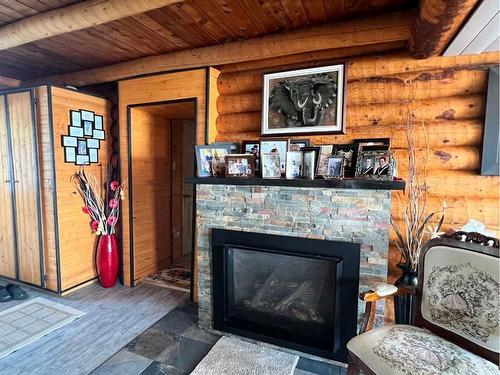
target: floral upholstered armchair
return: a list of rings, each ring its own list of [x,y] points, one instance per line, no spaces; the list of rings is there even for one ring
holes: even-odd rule
[[[436,375],[440,374],[467,375],[488,375],[499,374],[498,368],[500,339],[499,332],[499,276],[500,270],[498,241],[494,241],[494,246],[486,246],[475,243],[465,242],[450,238],[439,238],[429,241],[422,250],[419,261],[419,280],[417,288],[397,289],[396,295],[415,294],[415,325],[391,325],[372,329],[376,300],[382,298],[375,292],[362,293],[360,297],[366,301],[366,314],[361,329],[362,333],[350,340],[347,346],[349,353],[348,375],[358,374],[361,369],[366,374],[389,375]]]

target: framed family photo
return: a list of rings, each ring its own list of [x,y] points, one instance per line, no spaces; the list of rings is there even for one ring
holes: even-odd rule
[[[267,153],[261,154],[262,170],[262,178],[281,178],[280,158],[279,154],[275,153]]]
[[[266,74],[263,77],[263,92],[262,135],[291,135],[325,133],[345,133],[345,64],[337,64],[328,66]]]
[[[344,176],[344,157],[340,156],[336,156],[328,158],[327,163],[327,170],[325,176],[327,178],[343,178]]]
[[[285,138],[268,138],[270,139],[260,140],[260,151],[262,160],[264,154],[269,154],[274,153],[279,156],[279,162],[281,173],[284,174],[286,169],[286,155],[289,149],[289,140]]]
[[[226,177],[253,177],[255,174],[255,160],[253,155],[249,154],[233,154],[225,156]]]
[[[224,176],[225,157],[231,153],[231,147],[218,145],[195,145],[195,152],[197,164],[198,177],[220,176]]]
[[[391,180],[393,179],[393,158],[390,151],[386,150],[382,150],[380,151],[368,151],[360,152],[358,156],[357,168],[356,173],[356,177],[376,179]]]
[[[253,155],[255,159],[255,172],[259,172],[260,170],[260,140],[256,140],[254,141],[243,141],[242,144],[242,153],[249,154]]]

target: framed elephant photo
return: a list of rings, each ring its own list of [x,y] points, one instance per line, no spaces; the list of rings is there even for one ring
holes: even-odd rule
[[[338,133],[343,134],[345,130],[345,99],[346,77],[344,64],[337,64],[328,66],[265,74],[263,76],[263,92],[262,135],[266,136],[329,133]]]

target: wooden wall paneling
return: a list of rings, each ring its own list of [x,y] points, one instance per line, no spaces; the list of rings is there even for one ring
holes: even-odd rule
[[[131,152],[130,159],[132,174],[130,178],[133,194],[133,224],[134,276],[137,281],[162,270],[172,263],[172,230],[171,205],[172,170],[171,159],[171,125],[168,119],[142,111],[140,107],[130,109]]]
[[[36,108],[36,122],[38,126],[39,161],[39,168],[41,191],[42,225],[43,229],[42,235],[43,251],[43,257],[45,273],[45,287],[50,290],[55,292],[59,291],[58,288],[60,276],[59,261],[57,252],[58,242],[57,235],[58,231],[57,218],[55,214],[56,204],[56,189],[54,175],[54,152],[53,138],[51,119],[51,105],[47,86],[42,86],[34,89],[36,99],[37,103]]]
[[[119,98],[120,157],[121,174],[123,178],[130,182],[129,169],[129,144],[130,140],[128,132],[128,107],[139,104],[156,103],[171,101],[192,99],[196,100],[196,144],[205,144],[206,122],[206,69],[197,69],[184,71],[154,75],[124,80],[118,82]],[[131,272],[131,268],[133,261],[131,257],[131,231],[130,220],[131,216],[130,203],[134,198],[134,192],[129,190],[129,198],[122,202],[122,239],[123,255],[124,285],[133,286],[135,282]],[[196,261],[193,284],[197,284],[196,269]],[[195,288],[194,299],[196,300],[197,287]]]
[[[183,129],[183,120],[171,120],[171,130],[172,140],[171,144],[172,164],[172,190],[171,188],[172,205],[171,209],[172,215],[172,225],[171,229],[172,233],[172,258],[175,263],[175,259],[182,258],[183,252],[183,209],[182,211],[184,178],[183,173],[184,166],[183,153],[184,146],[183,139],[184,129]]]
[[[195,190],[193,185],[184,183],[185,178],[196,175],[195,160],[193,149],[196,143],[196,134],[197,130],[195,119],[182,121],[183,136],[182,174],[183,178],[182,193],[182,220],[183,246],[182,255],[184,256],[194,251],[193,246],[193,222],[195,218],[193,210],[195,198],[194,196]],[[191,259],[195,259],[194,254],[193,253]]]
[[[42,285],[43,268],[42,257],[42,240],[41,205],[40,186],[38,170],[39,165],[37,133],[35,119],[33,95],[31,91],[7,94],[8,112],[10,127],[15,184],[15,211],[17,235],[17,244],[18,276],[19,280],[38,286]]]
[[[6,97],[3,95],[0,96],[0,203],[0,275],[15,279],[16,277],[16,255],[15,226],[13,212],[11,184],[12,177],[11,172],[11,160],[9,148],[8,135],[6,105]]]
[[[104,116],[104,127],[106,135],[106,140],[101,142],[99,153],[99,163],[86,166],[85,169],[92,172],[100,182],[103,189],[107,177],[108,163],[111,147],[111,133],[110,129],[111,119],[111,103],[102,98],[85,94],[72,90],[55,87],[51,87],[53,134],[55,142],[54,153],[56,170],[57,202],[57,208],[59,231],[59,245],[61,276],[61,289],[64,291],[81,283],[91,280],[97,276],[95,266],[94,257],[97,238],[91,231],[89,217],[83,214],[81,210],[83,203],[70,179],[79,168],[73,164],[64,162],[64,150],[60,143],[61,135],[68,134],[69,116],[69,111],[83,109],[93,111]]]

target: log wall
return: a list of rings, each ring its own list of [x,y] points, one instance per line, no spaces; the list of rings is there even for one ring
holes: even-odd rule
[[[315,145],[348,143],[357,138],[389,137],[400,166],[400,176],[405,178],[407,174],[407,152],[404,128],[409,106],[415,111],[417,125],[424,121],[428,134],[427,139],[422,129],[417,129],[416,145],[419,160],[423,160],[427,154],[426,144],[429,145],[428,177],[427,181],[430,189],[429,209],[438,209],[445,199],[450,207],[446,215],[444,228],[458,228],[471,218],[482,221],[498,235],[500,228],[498,209],[499,177],[479,176],[481,158],[488,69],[499,62],[499,54],[495,52],[472,56],[438,57],[425,60],[416,60],[403,53],[394,53],[387,55],[359,57],[344,60],[347,66],[347,98],[346,135],[310,136]],[[323,52],[322,60],[313,62],[305,55],[303,61],[298,61],[297,57],[281,59],[281,67],[277,59],[266,60],[267,67],[260,62],[255,64],[255,68],[249,63],[235,64],[222,67],[218,82],[219,96],[218,100],[217,141],[239,141],[260,138],[262,73],[329,64],[335,62]],[[393,216],[401,221],[403,205],[395,196],[393,202]],[[392,265],[398,260],[397,250],[391,245]]]

